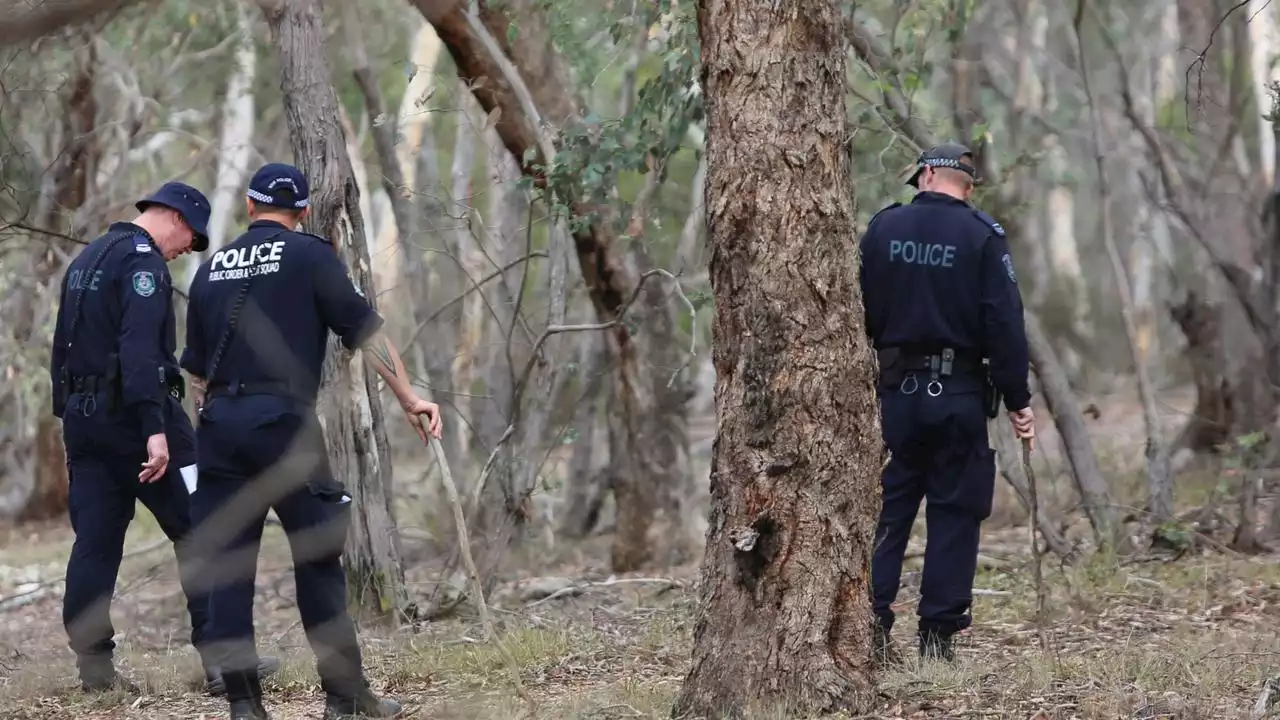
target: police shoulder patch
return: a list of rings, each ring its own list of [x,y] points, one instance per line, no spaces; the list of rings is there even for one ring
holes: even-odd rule
[[[149,271],[139,271],[134,273],[132,280],[132,285],[136,294],[144,298],[152,296],[156,290],[156,283],[153,274]]]
[[[1016,276],[1013,264],[1009,252],[1002,255],[1001,260],[1006,270],[1006,272],[1011,282],[1017,284]]]
[[[976,217],[980,220],[994,232],[1001,237],[1005,236],[1005,232],[1002,226],[993,218],[981,210],[975,208],[973,211]]]
[[[152,252],[151,244],[139,243],[135,245],[135,252],[142,253],[148,253]]]

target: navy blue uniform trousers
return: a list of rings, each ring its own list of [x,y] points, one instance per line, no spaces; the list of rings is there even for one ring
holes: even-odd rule
[[[253,610],[257,561],[267,510],[274,509],[287,535],[293,559],[298,608],[308,640],[317,658],[317,671],[326,692],[349,697],[362,686],[361,656],[353,624],[346,612],[347,586],[341,559],[350,519],[350,499],[331,473],[321,429],[313,409],[276,395],[213,396],[206,402],[197,431],[199,443],[199,480],[191,500],[206,569],[204,580],[211,583],[209,644],[217,649],[217,662],[227,678],[228,698],[233,701],[253,694],[250,688],[233,681],[232,673],[253,673],[257,665],[254,637]]]
[[[207,620],[207,599],[191,580],[192,557],[184,542],[191,526],[188,497],[179,469],[196,461],[194,431],[179,401],[168,397],[164,409],[170,460],[165,476],[154,483],[141,483],[137,477],[147,457],[146,440],[140,428],[120,415],[107,413],[105,393],[91,395],[71,394],[62,422],[69,477],[69,513],[75,539],[68,563],[63,616],[71,647],[77,655],[82,673],[104,672],[115,647],[109,609],[123,555],[124,538],[139,500],[154,515],[163,533],[174,542],[192,627],[191,642],[200,651]]]
[[[990,515],[994,489],[994,452],[989,446],[981,391],[952,393],[947,390],[937,397],[928,396],[923,378],[914,393],[904,394],[899,385],[881,390],[882,426],[885,442],[892,455],[882,477],[883,501],[872,561],[873,608],[878,620],[886,629],[891,628],[895,617],[891,607],[899,589],[904,555],[921,500],[926,499],[926,546],[918,612],[921,631],[950,634],[969,627],[973,579],[975,574],[981,521]],[[963,381],[948,383],[957,386],[972,385]]]

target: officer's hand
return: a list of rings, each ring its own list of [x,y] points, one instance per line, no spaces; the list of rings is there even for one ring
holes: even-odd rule
[[[1016,438],[1030,440],[1034,446],[1035,431],[1034,414],[1030,406],[1029,406],[1018,411],[1008,413],[1013,427]]]
[[[166,436],[162,433],[158,433],[147,438],[147,446],[148,460],[142,464],[142,470],[139,475],[140,482],[145,483],[154,482],[164,477],[169,459],[169,453]]]
[[[428,442],[427,431],[438,440],[441,436],[441,418],[439,408],[435,403],[430,402],[414,397],[402,404],[409,421],[424,443]],[[427,427],[425,430],[422,419],[423,415],[427,416]]]

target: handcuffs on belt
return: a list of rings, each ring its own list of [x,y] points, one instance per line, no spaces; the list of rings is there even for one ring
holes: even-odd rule
[[[952,374],[955,355],[954,349],[947,348],[942,351],[941,355],[929,355],[930,368],[930,380],[926,387],[926,393],[931,397],[937,397],[941,395],[944,388],[940,378],[948,377]],[[914,371],[908,371],[900,384],[899,391],[905,395],[912,395],[918,390],[919,382]],[[910,381],[910,389],[907,388]]]

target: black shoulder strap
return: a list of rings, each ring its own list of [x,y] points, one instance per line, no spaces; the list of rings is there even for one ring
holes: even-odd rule
[[[70,349],[73,343],[85,293],[85,283],[87,278],[91,278],[93,274],[98,268],[108,252],[120,242],[131,237],[140,236],[141,232],[129,230],[120,232],[107,241],[82,276],[78,286],[76,300],[69,323],[66,341],[66,349]]]
[[[882,214],[897,207],[901,207],[902,203],[898,202],[894,202],[876,212],[870,219],[867,226],[868,230],[878,217]]]
[[[255,276],[246,278],[239,289],[230,314],[227,325],[221,337],[208,366],[208,371],[205,380],[208,385],[212,386],[216,372],[222,356],[227,348],[238,322],[242,309]],[[288,230],[280,230],[266,237],[261,242],[269,241]]]
[[[311,237],[327,245],[333,245],[332,240],[328,238],[318,235],[312,233],[295,231],[294,230],[295,234]]]
[[[992,217],[980,209],[973,208],[974,215],[997,235],[1002,237],[1006,235],[1002,225]]]

